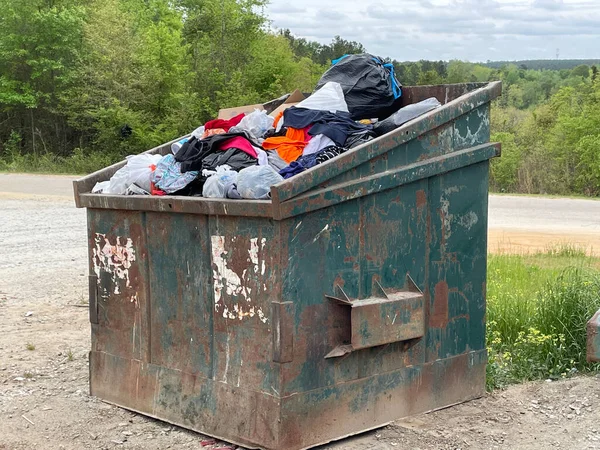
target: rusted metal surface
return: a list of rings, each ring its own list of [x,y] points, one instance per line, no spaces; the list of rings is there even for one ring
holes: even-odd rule
[[[262,200],[241,200],[217,199],[177,196],[155,196],[133,195],[129,196],[121,195],[91,194],[87,193],[79,195],[79,200],[82,207],[97,209],[129,210],[195,214],[201,215],[236,216],[243,216],[273,218],[273,205],[270,201]]]
[[[348,156],[343,165],[335,160],[321,171],[294,178],[273,202],[220,201],[194,198],[118,198],[79,193],[81,203],[87,205],[90,258],[90,297],[97,292],[97,323],[92,318],[91,394],[135,411],[252,448],[299,450],[380,426],[396,419],[481,396],[485,387],[485,315],[488,171],[490,158],[499,154],[499,145],[489,143],[489,102],[499,93],[499,85],[492,84],[447,103],[438,113],[413,122],[408,135],[392,133]]]
[[[424,309],[424,298],[422,293],[411,278],[407,276],[407,289],[393,292],[382,287],[378,280],[374,279],[374,291],[372,297],[361,300],[351,300],[340,286],[336,286],[339,293],[336,297],[325,295],[328,299],[348,308],[348,313],[350,317],[350,344],[340,344],[324,357],[326,358],[339,357],[356,350],[384,345],[423,337],[425,332]]]
[[[466,83],[443,85],[434,85],[414,86],[403,88],[402,95],[399,100],[401,101],[401,106],[404,106],[422,101],[429,98],[434,97],[443,104],[445,104],[462,96],[478,89],[487,87],[488,83],[482,82],[476,82],[474,83]]]
[[[587,362],[600,362],[600,309],[594,315],[587,323],[586,329],[587,333]]]

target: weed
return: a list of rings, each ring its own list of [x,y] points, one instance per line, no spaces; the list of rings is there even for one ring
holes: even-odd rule
[[[73,361],[74,359],[74,355],[72,351],[72,350],[69,349],[67,353],[67,357],[68,361]]]
[[[531,257],[501,255],[497,256],[491,255],[489,260],[487,341],[489,360],[487,371],[487,387],[491,389],[522,381],[547,378],[556,379],[566,377],[574,373],[592,370],[598,366],[586,363],[586,322],[600,307],[600,272],[593,268],[596,262],[574,247],[564,247]],[[553,258],[565,259],[574,266],[560,269],[553,264]]]
[[[546,250],[543,254],[553,257],[583,258],[587,257],[586,256],[586,250],[579,246],[567,243],[557,244],[547,246]]]
[[[26,345],[26,349],[30,351],[34,351],[36,347],[34,347],[36,346],[30,343],[27,343]]]
[[[30,379],[34,377],[34,374],[30,372],[25,372],[23,376],[25,377],[23,378]]]

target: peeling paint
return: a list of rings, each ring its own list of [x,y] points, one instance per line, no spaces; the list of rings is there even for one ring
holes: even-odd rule
[[[225,236],[211,236],[211,242],[212,246],[213,280],[215,311],[226,319],[235,320],[241,320],[257,316],[264,324],[269,321],[260,307],[250,305],[252,301],[251,295],[253,291],[243,281],[248,273],[247,269],[243,271],[242,278],[234,271],[228,267],[225,257],[229,253],[225,248]],[[259,238],[252,238],[250,242],[250,247],[248,251],[248,262],[252,263],[251,273],[264,275],[266,270],[265,261],[259,261],[259,256],[266,244],[266,239],[262,238],[259,245]],[[226,305],[223,298],[224,293],[229,297],[242,297],[248,306],[238,303]],[[241,245],[238,241],[235,245]]]
[[[321,236],[322,235],[329,229],[329,224],[328,224],[318,233],[317,234],[313,240],[313,243],[317,241]]]
[[[469,230],[475,225],[478,223],[479,219],[476,213],[472,211],[461,217],[458,223]]]
[[[129,274],[129,270],[136,259],[136,253],[134,248],[132,239],[117,236],[114,246],[110,241],[105,234],[96,233],[94,240],[95,248],[92,249],[92,255],[93,269],[97,277],[98,284],[101,284],[101,272],[108,273],[114,286],[114,294],[117,295],[121,293],[119,280],[125,280],[125,287],[129,288],[131,286]],[[137,294],[130,300],[137,303]]]

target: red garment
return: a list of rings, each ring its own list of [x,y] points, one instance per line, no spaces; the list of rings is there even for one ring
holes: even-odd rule
[[[157,188],[156,188],[154,183],[151,183],[151,195],[156,196],[165,196],[166,194],[165,192]]]
[[[230,128],[239,124],[246,114],[242,113],[228,120],[219,119],[215,119],[210,121],[205,124],[205,130],[208,130],[218,128],[222,128],[227,132]]]
[[[254,158],[258,158],[258,154],[250,142],[246,139],[240,136],[231,138],[225,141],[219,146],[219,150],[227,150],[231,148],[235,148],[240,150],[246,153]]]

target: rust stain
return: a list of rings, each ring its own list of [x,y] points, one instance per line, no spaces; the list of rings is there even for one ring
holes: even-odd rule
[[[423,208],[427,203],[427,198],[424,190],[418,190],[416,193],[416,204],[417,208]]]
[[[430,326],[434,328],[444,328],[448,322],[448,311],[449,289],[446,281],[440,281],[435,285],[434,300],[432,311],[430,318]]]

